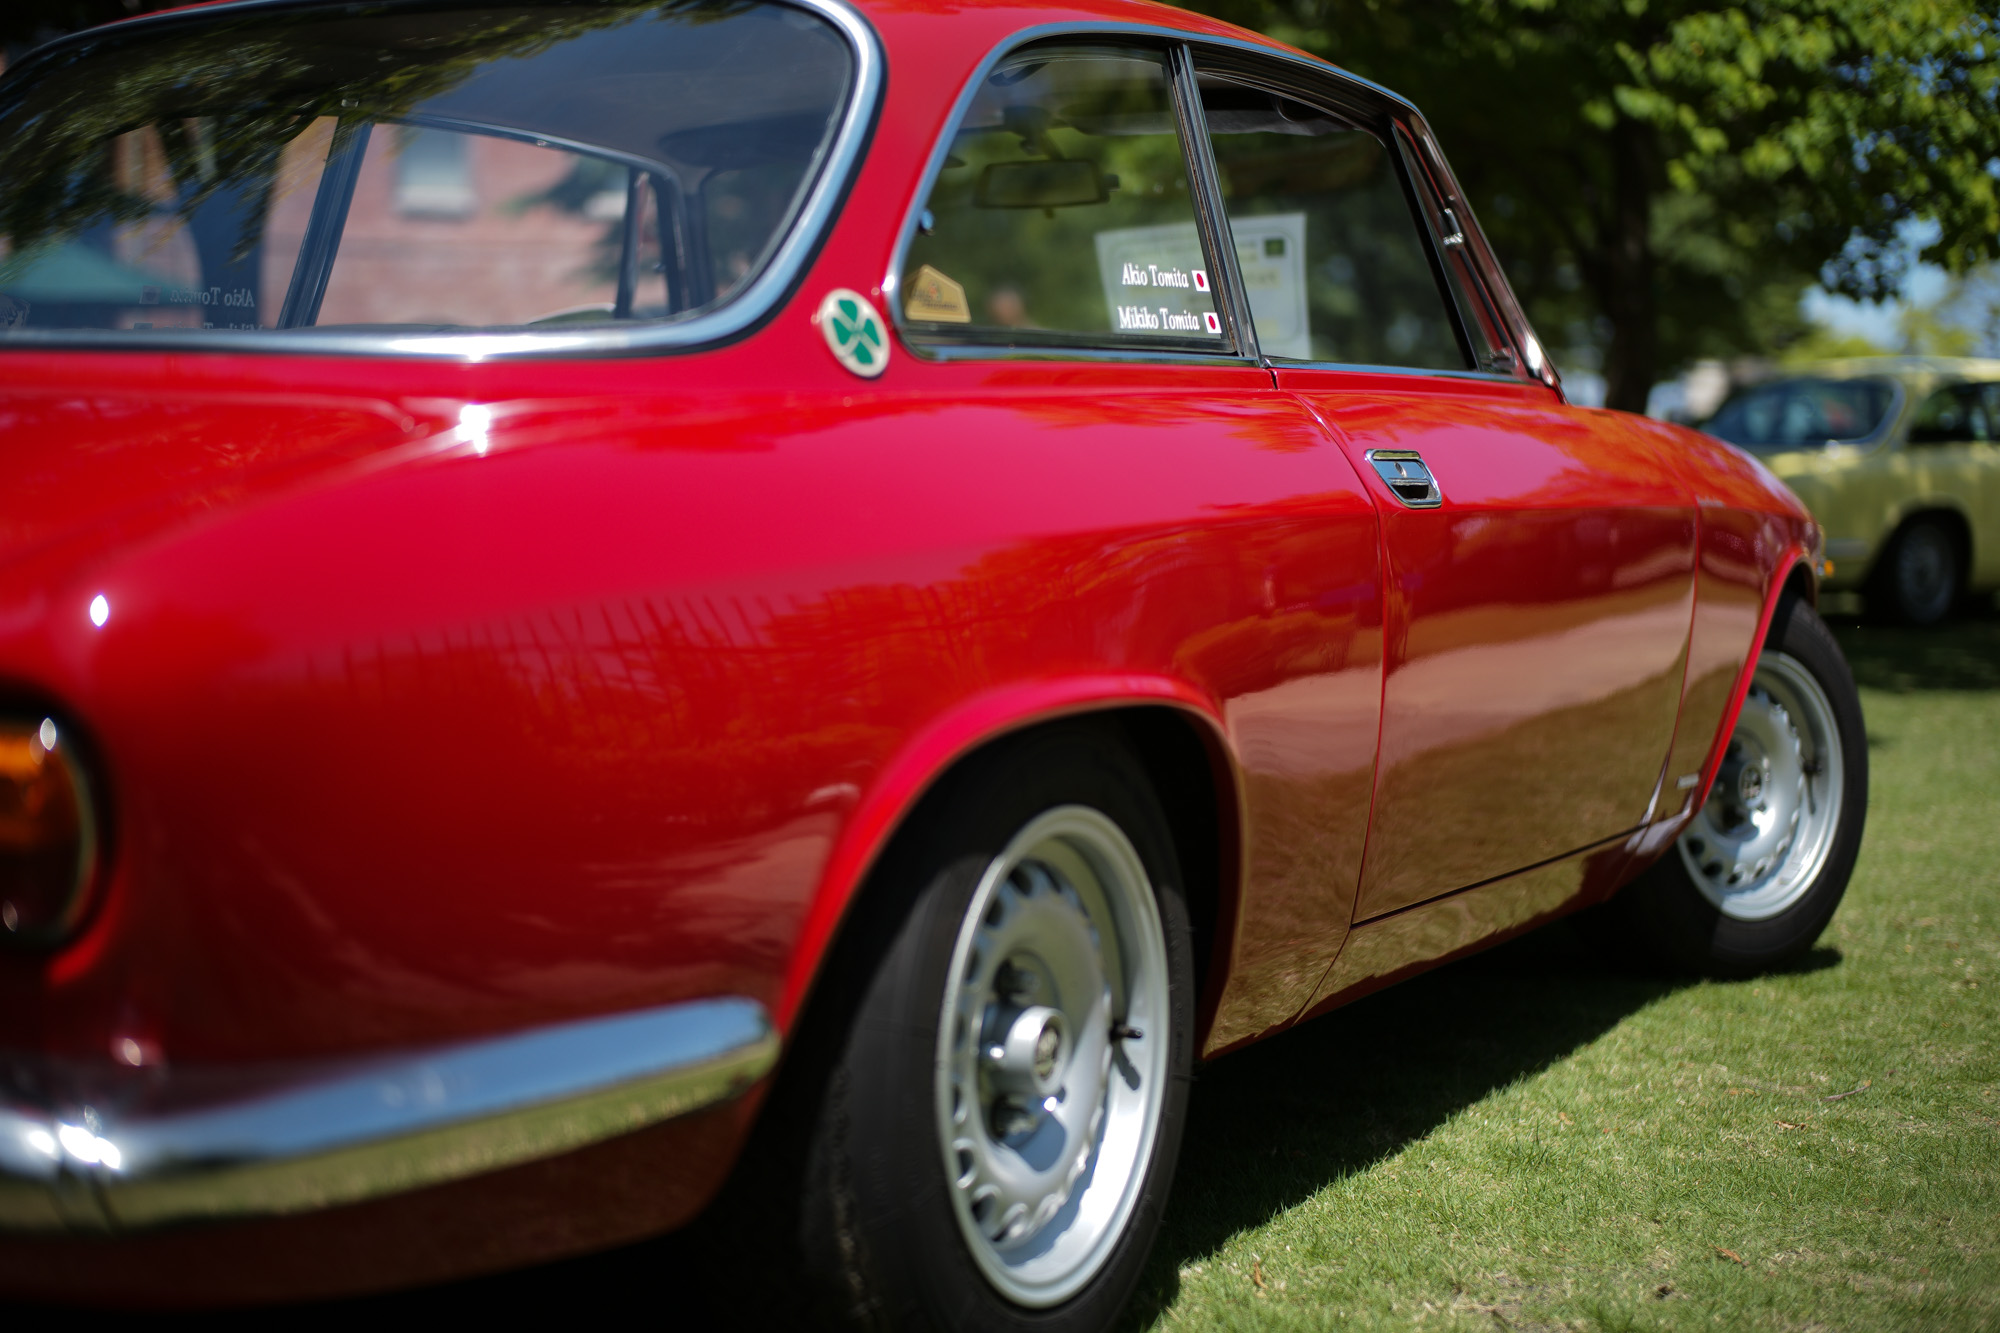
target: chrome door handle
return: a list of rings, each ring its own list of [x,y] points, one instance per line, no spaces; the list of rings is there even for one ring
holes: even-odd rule
[[[1366,451],[1365,457],[1391,491],[1406,507],[1419,509],[1440,507],[1443,497],[1435,479],[1416,451],[1375,449]]]

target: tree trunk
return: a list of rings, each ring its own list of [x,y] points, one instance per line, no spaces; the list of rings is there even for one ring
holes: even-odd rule
[[[1654,177],[1652,129],[1640,122],[1621,117],[1612,129],[1613,191],[1610,226],[1604,237],[1605,252],[1596,270],[1604,276],[1597,296],[1613,330],[1605,364],[1607,407],[1643,413],[1656,376],[1658,310],[1654,256],[1649,238]]]

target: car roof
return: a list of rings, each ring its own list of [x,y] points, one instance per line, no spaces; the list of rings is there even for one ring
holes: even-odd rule
[[[1878,377],[1895,379],[1914,384],[1922,384],[1942,380],[2000,380],[2000,359],[1911,356],[1883,356],[1842,358],[1785,367],[1775,378],[1798,378],[1811,376],[1839,379]]]
[[[976,11],[989,19],[1004,11],[1016,20],[1007,26],[1014,32],[1061,25],[1162,28],[1234,44],[1252,46],[1295,59],[1305,60],[1373,90],[1414,112],[1416,108],[1405,97],[1310,53],[1240,26],[1153,0],[1072,0],[1068,3],[1036,3],[1030,0],[855,0],[825,0],[830,3],[843,4],[869,18],[879,33],[886,25],[876,20],[916,16],[940,17]],[[192,3],[137,14],[53,39],[14,63],[16,69],[48,51],[109,31],[147,27],[164,19],[178,22],[208,11],[236,12],[336,4],[338,0],[196,0]]]

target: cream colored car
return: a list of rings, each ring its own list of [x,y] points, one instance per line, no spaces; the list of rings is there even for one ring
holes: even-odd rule
[[[1942,620],[1966,592],[2000,587],[2000,360],[1924,358],[1866,358],[1819,363],[1736,391],[1702,428],[1754,452],[1803,499],[1823,527],[1833,570],[1822,586],[1863,590],[1871,606],[1910,624],[1929,625]]]

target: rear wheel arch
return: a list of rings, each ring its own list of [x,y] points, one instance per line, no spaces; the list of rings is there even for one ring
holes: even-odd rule
[[[1013,790],[1012,777],[1050,755],[1107,753],[1105,766],[1143,773],[1148,790],[1134,794],[1157,807],[1179,871],[1178,890],[1195,927],[1185,1004],[1189,1050],[1199,1049],[1209,987],[1202,985],[1204,954],[1217,954],[1217,944],[1198,935],[1232,919],[1228,872],[1235,835],[1235,771],[1219,727],[1193,706],[1114,699],[1000,727],[953,754],[912,794],[844,901],[837,926],[818,953],[809,989],[795,1006],[779,1067],[767,1086],[730,1180],[690,1235],[722,1271],[735,1271],[744,1235],[758,1235],[795,1261],[791,1246],[810,1243],[788,1216],[772,1234],[773,1198],[804,1200],[800,1207],[832,1207],[837,1230],[842,1215],[825,1191],[816,1129],[826,1097],[853,1086],[842,1062],[848,1035],[867,1011],[870,985],[903,921],[920,919],[925,867],[934,863],[955,817],[962,823],[970,795]],[[809,1292],[764,1291],[751,1303],[761,1312],[752,1322],[792,1321],[795,1301],[825,1297],[824,1282]]]
[[[1202,710],[1184,701],[1113,697],[1012,717],[983,728],[960,744],[909,790],[867,849],[851,854],[856,872],[830,876],[813,908],[824,924],[801,937],[778,1017],[788,1039],[813,1005],[813,994],[835,957],[855,915],[871,899],[871,888],[884,880],[895,858],[926,828],[928,815],[961,783],[971,780],[1009,751],[1057,732],[1097,729],[1134,753],[1169,819],[1195,932],[1198,1029],[1206,1029],[1215,992],[1214,969],[1226,956],[1240,874],[1241,778],[1219,723]]]

